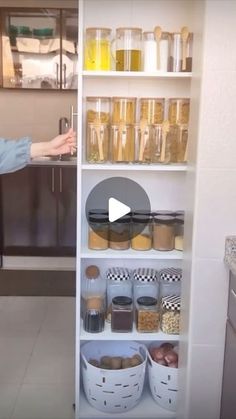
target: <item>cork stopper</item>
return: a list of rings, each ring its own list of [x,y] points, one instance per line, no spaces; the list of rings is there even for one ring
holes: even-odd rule
[[[87,267],[85,273],[88,279],[92,279],[96,278],[100,275],[100,271],[98,267],[95,265],[91,265]]]

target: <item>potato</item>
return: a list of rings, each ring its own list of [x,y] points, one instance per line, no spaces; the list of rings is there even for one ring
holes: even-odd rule
[[[140,365],[143,361],[142,357],[138,354],[136,354],[132,356],[132,359],[137,359],[139,362]]]
[[[121,363],[122,367],[122,369],[128,368],[132,367],[131,358],[127,357],[128,358],[123,358]]]
[[[131,360],[131,367],[134,367],[139,365],[143,362],[141,357],[140,356],[136,356],[136,355],[132,357]]]
[[[100,363],[109,368],[111,368],[111,357],[109,356],[102,356],[100,360]]]
[[[95,359],[91,359],[87,362],[90,362],[88,363],[96,367],[99,367],[99,361]]]
[[[120,357],[112,357],[111,360],[111,369],[121,369],[122,367],[122,358]]]

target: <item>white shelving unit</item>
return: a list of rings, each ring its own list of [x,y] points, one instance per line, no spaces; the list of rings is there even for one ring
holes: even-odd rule
[[[78,152],[78,173],[77,276],[77,307],[76,314],[77,318],[76,379],[76,419],[120,418],[145,418],[154,419],[176,418],[175,414],[158,406],[154,401],[147,385],[139,403],[135,408],[124,414],[107,414],[100,412],[89,405],[81,387],[80,360],[80,345],[84,342],[90,340],[137,340],[147,344],[151,341],[178,341],[179,336],[167,335],[161,332],[153,334],[138,334],[135,329],[129,334],[112,333],[108,324],[102,333],[92,334],[84,332],[80,318],[80,289],[84,267],[90,264],[97,264],[103,275],[107,267],[114,266],[123,266],[133,268],[142,266],[160,268],[173,266],[178,267],[182,266],[183,253],[178,251],[166,252],[159,252],[154,250],[143,252],[138,252],[131,249],[126,251],[92,251],[87,248],[87,223],[85,217],[85,202],[91,190],[98,182],[113,176],[124,176],[136,181],[144,188],[150,198],[152,209],[169,209],[174,210],[185,209],[185,178],[188,167],[184,164],[161,165],[115,164],[88,164],[85,160],[85,117],[84,113],[86,96],[122,96],[149,97],[190,97],[192,73],[164,73],[122,72],[110,71],[106,72],[96,71],[83,71],[83,53],[79,57],[78,112],[79,147]],[[79,0],[79,49],[83,51],[85,27],[111,27],[115,33],[115,28],[128,26],[141,27],[144,31],[151,30],[158,25],[171,32],[179,31],[182,26],[191,26],[193,15],[193,4],[187,0],[172,0],[165,2],[158,0]]]

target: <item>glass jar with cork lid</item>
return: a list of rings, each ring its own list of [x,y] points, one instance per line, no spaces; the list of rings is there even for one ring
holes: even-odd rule
[[[103,163],[109,160],[109,133],[110,111],[110,97],[86,97],[86,105],[87,109],[86,114],[86,160],[90,163]]]

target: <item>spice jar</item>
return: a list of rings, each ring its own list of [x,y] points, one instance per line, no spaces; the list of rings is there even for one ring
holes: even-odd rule
[[[82,304],[83,325],[85,331],[93,333],[94,332],[100,332],[104,329],[105,309],[106,282],[100,274],[99,268],[95,265],[91,265],[86,268],[85,272],[85,276],[83,277],[81,286]]]
[[[123,296],[118,296],[113,298],[112,301],[111,324],[111,328],[112,332],[128,332],[132,331],[133,325],[133,309],[132,298],[127,297],[122,295]]]
[[[157,299],[153,297],[144,296],[137,299],[136,306],[136,327],[138,332],[157,332],[159,328],[159,321],[160,319],[159,312],[158,308]]]
[[[174,249],[174,217],[162,215],[156,215],[158,216],[154,216],[153,237],[153,247],[155,250],[164,251],[170,251]]]
[[[163,297],[162,301],[161,316],[161,329],[164,333],[171,334],[179,334],[180,330],[180,297],[178,296],[173,295],[169,296]]]
[[[171,137],[169,132],[163,133],[163,125],[161,124],[156,124],[154,125],[153,126],[152,147],[152,163],[159,163],[166,164],[170,163],[171,159]]]
[[[147,296],[153,297],[157,299],[158,298],[159,290],[159,285],[157,279],[158,279],[156,270],[149,268],[139,268],[133,271],[133,288],[134,302],[136,302],[138,298],[142,297]]]
[[[134,158],[134,162],[142,164],[149,163],[151,162],[152,154],[152,150],[151,146],[152,142],[152,126],[147,124],[140,120],[140,124],[136,124],[134,130],[134,145],[135,151]]]
[[[112,100],[112,123],[117,124],[133,124],[135,123],[136,115],[136,100],[138,100],[134,97],[113,97]]]
[[[132,220],[132,229],[131,248],[135,250],[141,251],[150,250],[152,247],[152,217],[149,215],[140,214],[140,215],[136,214],[138,215],[133,215]]]
[[[160,124],[163,122],[164,118],[164,113],[165,99],[163,98],[141,98],[140,101],[140,120],[144,120],[149,124]]]
[[[94,250],[104,250],[108,249],[108,231],[109,223],[108,216],[105,214],[101,214],[97,213],[99,214],[89,214],[88,218],[89,218],[88,244],[88,248]]]
[[[188,124],[189,120],[190,104],[190,99],[188,98],[170,98],[168,102],[168,115],[169,123],[172,124]]]
[[[106,274],[107,280],[107,314],[106,319],[110,322],[111,318],[111,314],[112,298],[122,295],[126,297],[132,298],[133,293],[132,288],[132,282],[130,276],[130,272],[128,269],[120,267],[114,267],[107,270]]]
[[[131,220],[131,216],[127,214],[127,215],[120,218],[116,221],[110,223],[109,236],[109,247],[114,250],[125,250],[129,249],[130,245],[130,231],[131,227],[130,224]]]
[[[162,269],[158,272],[160,289],[160,299],[169,295],[173,295],[180,296],[181,292],[181,291],[182,269],[178,268],[170,267],[172,268],[166,268]]]
[[[134,147],[135,149],[134,140],[134,125],[129,125],[120,124],[116,125],[112,125],[111,130],[111,163],[129,163],[134,161]]]
[[[141,71],[141,66],[142,44],[142,28],[132,28],[126,27],[128,28],[122,27],[124,28],[116,28],[116,51],[115,55],[116,65],[116,71]]]
[[[92,27],[90,28],[86,28],[85,53],[85,70],[103,70],[107,71],[111,69],[111,28],[100,28]]]

